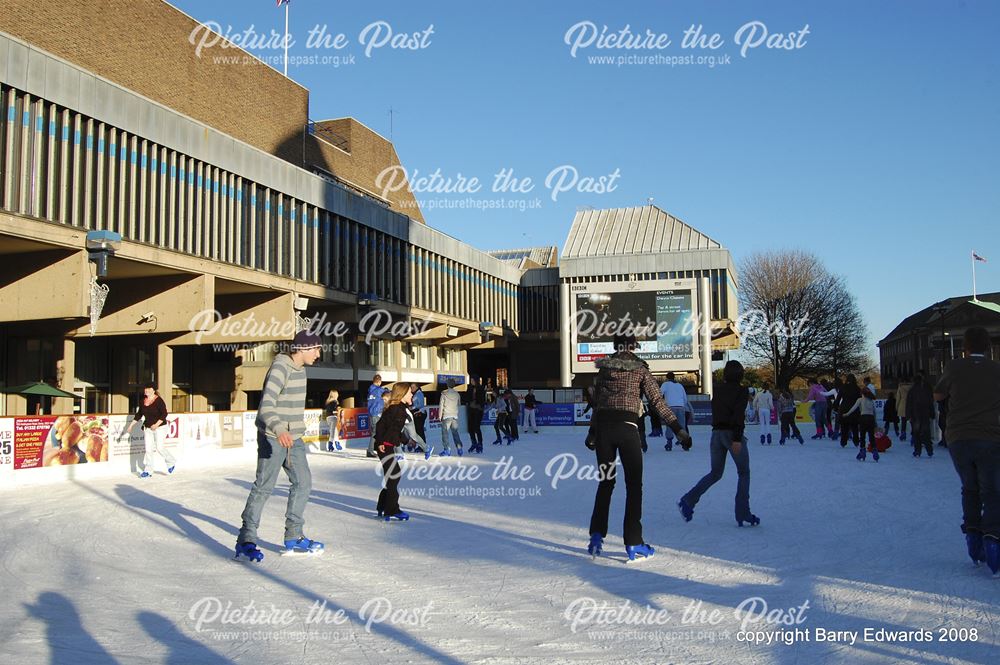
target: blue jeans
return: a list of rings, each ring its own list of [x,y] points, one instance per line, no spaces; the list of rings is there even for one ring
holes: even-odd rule
[[[976,440],[962,440],[949,443],[948,450],[961,481],[963,517],[962,531],[968,533],[980,533],[1000,540],[1000,441]]]
[[[725,466],[727,452],[731,455],[736,465],[738,476],[737,490],[735,502],[735,510],[736,518],[745,520],[750,516],[749,495],[750,475],[748,445],[744,442],[738,455],[732,452],[733,434],[732,430],[713,430],[710,445],[711,469],[682,499],[693,508],[708,489],[722,478]]]
[[[817,434],[821,434],[825,431],[826,425],[827,402],[822,402],[816,401],[813,406],[813,414],[817,430]]]
[[[441,437],[444,450],[449,450],[448,432],[450,431],[456,447],[461,447],[462,445],[458,429],[458,418],[448,418],[441,421]]]
[[[263,509],[275,486],[280,470],[284,469],[291,484],[286,512],[284,540],[290,540],[302,537],[304,521],[303,513],[307,503],[311,489],[311,474],[306,453],[306,446],[301,438],[295,439],[292,447],[285,449],[275,439],[258,432],[258,458],[255,482],[252,487],[242,515],[243,524],[238,537],[238,543],[257,542],[257,531]]]
[[[683,406],[668,406],[674,413],[678,420],[681,429],[686,429],[686,413]],[[673,430],[668,427],[663,428],[667,442],[672,443],[674,436]]]
[[[381,417],[382,413],[369,416],[370,440],[367,452],[370,456],[374,456],[376,453],[375,447],[376,445],[375,440],[376,426]]]

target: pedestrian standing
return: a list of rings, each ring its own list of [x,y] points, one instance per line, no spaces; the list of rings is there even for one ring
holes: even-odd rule
[[[382,385],[382,378],[380,374],[375,374],[367,395],[367,405],[369,420],[369,426],[371,435],[367,452],[367,457],[372,458],[378,457],[375,448],[375,431],[378,422],[384,410],[385,404],[383,396],[390,391]]]
[[[329,393],[324,405],[324,416],[328,426],[328,434],[327,451],[339,451],[343,450],[340,440],[340,426],[341,408],[339,402],[339,391],[333,388]]]
[[[926,450],[928,458],[933,457],[933,447],[931,437],[931,422],[934,417],[934,399],[932,390],[922,373],[917,373],[907,396],[907,415],[911,425],[911,440],[914,458],[919,458],[923,449]]]
[[[539,402],[533,392],[533,389],[529,388],[524,400],[524,405],[525,419],[524,428],[526,432],[538,433],[536,417],[536,410]]]
[[[447,379],[446,388],[442,393],[439,402],[441,425],[441,439],[443,448],[439,456],[450,456],[449,435],[454,441],[458,456],[463,456],[463,448],[458,429],[459,408],[461,401],[460,395],[455,389],[455,379]]]
[[[765,382],[760,390],[756,395],[754,399],[754,408],[758,415],[759,423],[760,443],[764,445],[765,441],[769,446],[772,442],[771,435],[771,414],[774,407],[774,403],[773,396],[769,388],[769,384]]]
[[[974,327],[964,331],[964,357],[950,362],[934,390],[937,401],[947,400],[949,404],[947,427],[948,450],[961,482],[963,522],[961,528],[965,535],[969,555],[976,564],[985,561],[995,576],[1000,570],[1000,364],[989,359],[991,340],[987,329]]]
[[[470,452],[483,454],[483,439],[481,427],[486,400],[484,388],[477,377],[471,377],[468,394],[467,417],[467,427],[471,442]]]

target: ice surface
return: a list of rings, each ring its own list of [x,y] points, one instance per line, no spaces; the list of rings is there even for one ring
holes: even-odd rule
[[[661,439],[652,439],[645,459],[644,536],[656,549],[655,558],[627,566],[621,536],[625,482],[619,477],[604,556],[594,561],[586,552],[595,481],[586,477],[560,480],[553,489],[552,464],[586,465],[579,475],[593,474],[594,459],[582,444],[584,430],[554,429],[507,446],[485,445],[485,455],[424,461],[422,455],[407,455],[409,469],[450,473],[449,479],[402,479],[403,491],[445,490],[455,495],[401,497],[411,521],[387,524],[373,518],[380,478],[357,445],[344,454],[312,454],[313,490],[306,514],[306,535],[326,543],[325,557],[279,557],[288,482],[283,476],[265,511],[260,532],[265,559],[261,565],[231,561],[242,509],[255,471],[251,461],[142,480],[129,476],[0,491],[3,597],[0,627],[6,662],[16,663],[582,663],[997,663],[1000,583],[968,560],[960,526],[960,485],[946,452],[917,460],[898,441],[879,463],[855,461],[855,452],[828,440],[783,446],[751,444],[751,505],[762,526],[737,528],[733,513],[736,473],[730,460],[724,478],[701,500],[691,523],[684,523],[674,504],[708,469],[708,430],[694,427],[694,450],[664,452]],[[740,628],[789,639],[768,645],[739,640]],[[909,636],[864,640],[864,629],[931,632]],[[820,630],[842,632],[835,641],[816,642]],[[758,616],[765,602],[773,623]]]

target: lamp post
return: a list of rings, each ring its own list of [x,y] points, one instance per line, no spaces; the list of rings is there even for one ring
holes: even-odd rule
[[[944,373],[945,357],[945,336],[948,334],[945,332],[944,319],[945,313],[950,309],[947,301],[943,301],[935,305],[933,309],[936,314],[937,312],[941,326],[941,342],[940,365],[940,371],[939,376]]]

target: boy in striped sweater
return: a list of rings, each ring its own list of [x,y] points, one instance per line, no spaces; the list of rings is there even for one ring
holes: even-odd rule
[[[291,484],[286,515],[284,541],[286,554],[320,553],[323,549],[322,543],[308,539],[303,535],[304,513],[311,489],[311,474],[302,437],[305,430],[303,415],[305,405],[307,380],[305,366],[313,364],[320,357],[321,343],[319,336],[301,330],[293,339],[290,355],[277,354],[266,376],[256,422],[258,430],[258,457],[256,477],[242,515],[242,525],[236,547],[236,558],[242,556],[259,562],[264,556],[256,546],[257,532],[262,511],[275,486],[280,470],[284,470]]]

